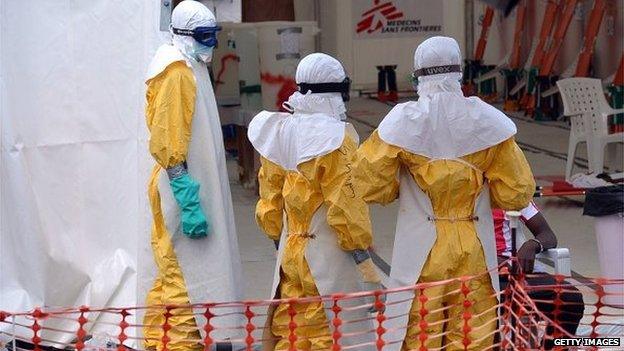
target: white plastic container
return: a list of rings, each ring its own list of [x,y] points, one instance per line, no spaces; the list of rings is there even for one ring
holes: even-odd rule
[[[624,279],[624,219],[623,214],[616,214],[607,216],[595,217],[595,230],[597,238],[597,243],[602,276],[608,279]],[[609,284],[604,286],[604,289],[607,294],[603,299],[603,303],[624,308],[624,284]]]
[[[301,58],[315,51],[315,36],[319,32],[316,22],[298,22],[275,21],[255,23],[257,29],[262,92],[263,109],[276,111],[280,109],[282,104],[296,89],[295,76],[296,68]]]
[[[243,115],[239,125],[248,125],[251,117],[262,110],[262,103],[259,56],[258,41],[258,34],[255,24],[251,23],[238,23],[233,28],[234,35],[236,39],[236,51],[239,57],[239,75],[240,97],[240,110]]]
[[[239,55],[237,51],[237,41],[235,29],[238,24],[234,23],[220,23],[223,29],[217,34],[218,42],[218,46],[214,51],[212,62],[213,73],[215,82],[215,95],[217,102],[220,106],[227,106],[240,105],[239,70]]]

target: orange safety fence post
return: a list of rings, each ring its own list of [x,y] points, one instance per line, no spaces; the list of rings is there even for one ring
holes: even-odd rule
[[[207,305],[204,314],[203,314],[206,319],[206,324],[204,327],[205,334],[204,341],[204,351],[210,351],[210,347],[213,345],[214,341],[210,336],[211,332],[216,328],[211,324],[212,320],[215,316],[210,310],[211,305]]]
[[[124,342],[128,339],[128,335],[126,334],[126,330],[129,326],[129,324],[126,319],[130,314],[126,309],[122,309],[120,313],[122,319],[120,323],[119,322],[120,332],[118,336],[119,344],[117,348],[117,351],[127,351],[127,349],[124,345]]]
[[[553,318],[555,323],[559,323],[561,312],[561,307],[563,303],[561,298],[562,286],[564,278],[562,275],[557,274],[555,277],[556,284],[555,287],[555,298],[553,301],[554,307],[553,314]],[[561,330],[556,327],[553,333],[553,338],[563,337],[562,336]]]
[[[165,319],[165,320],[162,327],[163,331],[163,335],[161,339],[162,343],[162,351],[168,351],[168,345],[171,340],[169,336],[168,337],[168,332],[173,328],[169,322],[169,321],[172,316],[171,309],[173,308],[170,306],[166,306],[164,315]]]
[[[377,323],[378,325],[376,329],[376,347],[378,351],[381,351],[385,345],[383,338],[386,331],[387,330],[383,327],[383,323],[386,319],[384,312],[385,312],[385,303],[381,298],[382,292],[378,291],[375,294],[375,304],[374,302],[375,307],[378,312],[376,318]]]
[[[512,281],[510,276],[508,279],[508,283],[504,291],[501,295],[501,298],[504,294],[505,298],[505,301],[503,306],[502,327],[500,331],[501,347],[503,350],[507,348],[508,344],[508,340],[506,336],[510,333],[511,329],[509,324],[506,322],[510,319],[511,313],[511,298],[512,292],[511,287]]]
[[[296,346],[297,336],[295,332],[296,328],[297,328],[297,324],[295,321],[295,317],[297,313],[297,312],[293,305],[294,301],[290,300],[292,301],[287,302],[289,303],[288,313],[290,317],[290,321],[288,326],[289,328],[289,351],[297,351]]]
[[[427,316],[429,312],[426,307],[426,304],[429,298],[425,295],[425,291],[424,287],[419,288],[420,293],[418,298],[420,305],[419,314],[420,316],[419,329],[420,327],[419,340],[421,344],[419,351],[426,351],[429,349],[425,346],[428,338],[427,330],[428,324],[426,320],[426,316]]]
[[[509,280],[508,284],[515,288],[516,287],[511,284],[515,284],[515,278],[518,271],[519,273],[519,264],[517,261],[517,230],[521,213],[514,211],[506,212],[510,219],[511,237],[511,272],[509,276]],[[511,325],[511,339],[514,340],[516,335],[516,325],[517,321],[516,317],[515,310],[514,311],[516,305],[514,301],[515,289],[513,289],[512,294],[510,297],[511,299],[510,309]]]
[[[342,326],[342,321],[339,315],[342,310],[338,303],[339,295],[337,296],[332,296],[333,303],[332,310],[334,314],[334,318],[332,320],[332,324],[334,328],[332,335],[332,351],[337,351],[341,350],[340,341],[342,334],[340,330],[341,324]]]
[[[79,327],[76,334],[76,340],[75,347],[77,351],[79,351],[83,350],[85,346],[84,341],[86,336],[86,332],[84,328],[85,324],[89,321],[88,320],[85,316],[85,313],[88,313],[89,309],[88,307],[84,306],[83,305],[80,309],[80,315],[78,319]]]
[[[469,346],[471,343],[470,334],[471,330],[470,323],[470,319],[472,318],[472,314],[470,309],[472,305],[471,301],[468,298],[468,294],[470,293],[470,289],[466,283],[469,277],[460,278],[461,282],[461,286],[460,290],[463,296],[463,307],[464,311],[462,317],[464,321],[462,330],[463,334],[463,338],[462,342],[464,346],[464,350],[468,350]]]
[[[525,316],[526,308],[521,304],[517,302],[516,305],[516,315],[512,320],[515,332],[516,339],[515,343],[522,343],[526,344],[526,341],[524,339],[525,335],[523,333],[525,329],[523,317]],[[516,276],[519,281],[524,281],[525,276],[523,272],[521,272]],[[519,298],[523,295],[518,294]]]
[[[246,346],[247,346],[246,350],[248,351],[252,351],[253,349],[252,347],[254,342],[254,338],[252,334],[255,329],[255,327],[252,321],[252,320],[255,316],[255,314],[251,309],[250,305],[247,305],[245,311],[245,316],[247,319],[247,323],[245,329],[247,333],[247,335],[245,339]]]
[[[41,351],[40,344],[42,340],[38,334],[42,328],[38,321],[40,319],[47,317],[47,314],[44,314],[39,308],[35,308],[35,309],[31,315],[33,319],[33,324],[30,329],[33,331],[33,335],[31,339],[34,347],[33,351]]]
[[[603,300],[605,296],[604,286],[607,280],[603,279],[597,279],[596,281],[597,287],[596,292],[598,299],[595,305],[596,309],[592,315],[591,330],[590,338],[594,338],[598,337],[597,327],[599,324],[599,318],[602,314],[601,309],[604,305]]]

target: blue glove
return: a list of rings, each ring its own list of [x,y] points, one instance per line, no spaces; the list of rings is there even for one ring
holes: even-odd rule
[[[201,238],[207,236],[209,229],[208,221],[200,205],[199,192],[200,185],[187,174],[189,173],[184,173],[170,180],[170,185],[174,196],[181,210],[182,232],[190,238]]]

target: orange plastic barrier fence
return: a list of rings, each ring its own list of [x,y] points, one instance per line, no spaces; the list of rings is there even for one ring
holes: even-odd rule
[[[295,344],[305,338],[325,338],[330,340],[330,350],[359,350],[366,346],[380,351],[405,341],[388,338],[393,331],[391,321],[404,316],[387,314],[391,304],[412,303],[412,298],[398,301],[386,298],[408,291],[414,292],[419,305],[419,321],[403,328],[418,328],[417,336],[419,346],[414,350],[472,349],[471,346],[486,339],[494,341],[484,350],[543,350],[557,338],[574,336],[565,323],[581,323],[575,334],[590,337],[618,336],[624,332],[624,310],[611,305],[613,300],[624,301],[624,295],[611,288],[624,286],[624,280],[591,279],[581,283],[575,278],[553,275],[501,275],[506,285],[499,293],[494,293],[499,302],[486,310],[474,313],[471,307],[478,302],[473,294],[473,281],[490,273],[485,272],[479,275],[386,290],[294,299],[210,303],[180,306],[155,306],[112,308],[82,307],[59,309],[37,309],[26,312],[0,312],[0,351],[3,345],[7,350],[115,350],[119,351],[144,350],[145,333],[158,330],[162,336],[159,340],[159,350],[173,350],[175,345],[181,342],[198,350],[215,350],[218,344],[228,343],[236,350],[260,350],[264,342],[271,342],[265,336],[267,309],[280,303],[288,306],[289,321],[283,327],[288,329],[288,350],[296,350]],[[320,326],[297,322],[298,306],[323,302],[327,318],[324,335],[311,335],[301,332]],[[198,335],[197,339],[177,340],[175,336],[181,334],[169,321],[173,315],[195,316],[199,333],[182,333],[184,335]],[[343,317],[349,311],[373,308],[378,312],[367,314],[373,328],[345,331],[347,325],[364,322]],[[157,311],[165,317],[163,325],[143,325],[141,316],[148,310]],[[233,314],[241,316],[241,325],[223,325],[219,320]],[[441,328],[441,333],[430,333],[431,327],[453,323],[462,327],[452,331]],[[369,341],[344,347],[343,340],[367,335]],[[452,295],[454,304],[434,304],[435,309],[428,309],[428,303],[438,299],[446,299]],[[440,295],[425,294],[431,288],[446,287]],[[492,320],[480,321],[480,317],[492,311],[498,312]],[[438,338],[438,347],[429,349],[425,345]],[[223,333],[239,335],[229,339],[219,338]],[[453,342],[449,336],[450,332],[462,335]],[[366,297],[365,303],[358,304],[348,303]],[[104,341],[98,345],[92,345],[95,339]],[[504,271],[509,261],[499,267]],[[491,329],[486,334],[476,332]],[[497,327],[488,329],[489,324]]]

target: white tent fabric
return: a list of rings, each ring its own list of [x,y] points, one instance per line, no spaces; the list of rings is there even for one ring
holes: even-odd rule
[[[231,0],[227,1],[217,0],[198,0],[206,6],[213,12],[220,22],[233,22],[237,23],[241,22],[242,18],[242,5],[241,0]]]
[[[153,260],[149,245],[150,223],[146,190],[148,175],[153,163],[148,153],[144,112],[145,96],[144,74],[149,60],[162,40],[159,26],[159,2],[140,0],[43,0],[39,1],[0,1],[0,131],[1,139],[0,186],[0,311],[28,311],[37,306],[136,306],[144,303],[144,293],[152,282]],[[74,330],[75,323],[47,319],[42,325]],[[43,337],[65,342],[72,339],[71,335],[62,336],[43,333]],[[101,324],[89,332],[93,334],[110,332]],[[0,332],[7,332],[6,325],[0,325]]]

